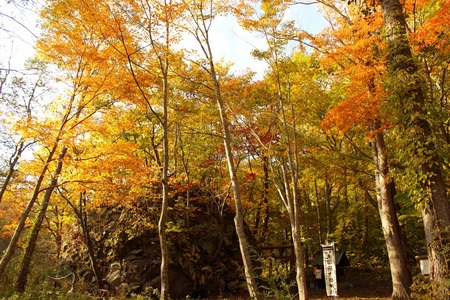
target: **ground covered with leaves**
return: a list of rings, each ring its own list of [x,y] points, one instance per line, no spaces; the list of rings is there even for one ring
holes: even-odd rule
[[[392,283],[390,277],[390,271],[387,269],[377,269],[373,270],[353,268],[347,268],[345,282],[339,284],[338,297],[328,297],[325,290],[319,290],[312,288],[308,289],[309,300],[323,300],[327,299],[352,300],[360,299],[369,300],[387,300],[392,298],[390,298],[392,291]],[[222,297],[223,300],[245,300],[248,298],[244,296],[238,297],[234,297]],[[282,300],[278,297],[270,297],[270,296],[265,299],[276,300]],[[287,297],[282,299],[289,299]]]
[[[349,268],[346,273],[346,282],[338,290],[338,299],[342,300],[359,299],[370,299],[385,300],[389,299],[392,292],[392,285],[389,270],[384,269],[382,270],[364,270],[352,268]],[[327,297],[325,290],[309,290],[310,300],[325,299],[334,299],[334,297]]]

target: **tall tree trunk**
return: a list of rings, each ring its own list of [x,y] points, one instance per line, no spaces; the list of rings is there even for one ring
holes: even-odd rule
[[[150,25],[147,32],[150,43],[156,57],[160,74],[160,79],[162,99],[158,107],[162,108],[162,115],[155,110],[149,97],[144,91],[148,87],[143,87],[136,75],[135,68],[140,65],[132,59],[133,53],[128,52],[129,45],[123,35],[121,40],[128,62],[128,66],[134,81],[153,116],[158,120],[163,132],[162,140],[163,150],[162,162],[159,158],[158,150],[154,146],[154,151],[157,163],[161,170],[162,199],[160,217],[158,223],[158,230],[161,254],[160,277],[161,281],[160,292],[160,299],[167,300],[170,298],[170,283],[169,272],[170,256],[167,238],[167,230],[169,199],[169,159],[170,155],[169,142],[168,103],[169,105],[169,62],[171,39],[171,28],[173,19],[176,18],[171,0],[162,0],[162,10],[161,19],[158,18],[153,10],[154,8],[152,3],[148,1],[142,1],[143,9],[148,13],[146,17],[150,23],[154,22],[153,18],[157,19],[157,22],[161,24],[164,34],[161,36],[157,36]],[[159,43],[158,38],[164,40]]]
[[[331,229],[332,225],[331,221],[332,217],[331,198],[331,188],[330,184],[328,180],[328,175],[326,175],[325,178],[325,184],[324,193],[325,191],[326,215],[327,226],[326,233],[326,243],[329,243],[329,238],[331,234]]]
[[[308,299],[308,295],[306,285],[306,279],[304,266],[305,262],[301,240],[301,209],[300,198],[297,191],[297,180],[291,180],[297,177],[291,168],[290,172],[286,169],[292,167],[292,163],[287,166],[283,164],[281,166],[281,171],[283,187],[278,186],[275,182],[279,194],[288,213],[290,224],[290,231],[294,248],[295,259],[296,263],[296,281],[298,289],[298,294],[299,300],[304,300]]]
[[[268,157],[264,155],[262,158],[263,162],[263,171],[264,175],[263,184],[263,193],[261,201],[258,204],[257,210],[255,218],[255,229],[259,229],[259,226],[261,219],[263,220],[262,229],[257,231],[261,233],[261,238],[260,242],[263,243],[265,242],[267,235],[268,226],[270,215],[270,211],[268,198],[269,186],[269,176],[268,161]],[[262,212],[264,208],[264,218],[262,218]]]
[[[59,156],[58,159],[57,167],[51,179],[50,185],[47,187],[39,213],[32,230],[25,252],[19,273],[17,281],[16,289],[20,292],[24,292],[27,281],[28,274],[31,261],[37,241],[40,230],[46,214],[47,210],[52,194],[58,183],[58,178],[61,173],[63,165],[63,159],[67,152],[67,148],[63,147],[62,151]]]
[[[162,78],[162,107],[163,113],[161,121],[161,125],[163,130],[163,149],[162,172],[161,176],[162,184],[162,201],[160,218],[158,224],[161,253],[161,264],[160,268],[161,280],[161,299],[166,300],[170,299],[170,285],[169,270],[170,256],[167,238],[167,229],[169,202],[169,158],[170,154],[169,143],[168,113],[169,95],[169,66],[170,44],[171,8],[172,1],[164,1],[165,28],[164,43],[161,49],[162,53],[158,55],[158,60]],[[150,33],[152,45],[155,50],[159,47],[157,43],[154,43],[152,33]]]
[[[394,81],[395,90],[391,91],[395,96],[391,105],[397,108],[399,122],[402,122],[412,143],[412,154],[411,165],[425,175],[427,179],[419,178],[417,184],[423,194],[422,213],[426,231],[428,254],[430,262],[430,279],[434,286],[434,292],[441,288],[445,290],[442,294],[448,294],[448,288],[445,283],[446,278],[450,277],[449,266],[449,256],[441,250],[449,247],[450,205],[442,172],[441,159],[437,156],[436,145],[432,139],[433,133],[430,125],[426,118],[428,113],[425,104],[425,100],[417,65],[414,60],[409,42],[407,38],[405,18],[402,9],[402,5],[399,0],[382,0],[381,5],[387,33],[387,37],[391,77]],[[450,299],[448,295],[433,295],[442,299]],[[413,165],[414,161],[420,162]]]
[[[284,134],[286,135],[287,161],[281,160],[283,189],[278,188],[279,193],[288,212],[290,221],[291,232],[294,248],[296,263],[296,279],[299,299],[304,300],[308,299],[305,269],[304,265],[305,263],[301,239],[301,202],[298,185],[299,174],[298,153],[297,145],[296,126],[295,122],[296,118],[295,111],[288,97],[288,103],[290,106],[290,111],[293,124],[289,125],[287,121],[284,99],[282,91],[282,83],[278,77],[277,89],[278,87],[278,97],[282,118],[281,117]],[[290,125],[294,129],[291,133],[288,128]]]
[[[7,265],[13,256],[18,242],[23,230],[25,226],[26,221],[41,191],[41,187],[46,173],[48,169],[49,165],[52,161],[58,146],[59,136],[56,143],[54,144],[47,157],[47,159],[36,182],[32,195],[26,207],[23,211],[20,217],[19,221],[17,225],[14,233],[2,258],[0,262],[0,280],[2,278]]]
[[[263,191],[264,195],[263,196],[263,200],[265,207],[265,215],[263,223],[264,237],[264,238],[268,238],[267,237],[269,226],[270,215],[269,196],[269,181],[270,179],[269,174],[268,161],[268,157],[264,156],[263,160],[264,160],[263,170],[264,174],[264,187]]]
[[[164,112],[163,121],[163,153],[162,180],[162,192],[163,190],[161,212],[158,225],[161,251],[161,299],[169,299],[169,293],[170,289],[169,280],[169,266],[170,258],[167,240],[167,233],[166,233],[168,217],[169,195],[168,170],[169,158],[169,153],[167,111],[168,93],[167,80],[167,69],[165,70],[163,84],[163,93],[164,103],[163,108]]]
[[[319,196],[317,184],[317,179],[314,179],[315,194],[316,204],[316,217],[317,227],[318,233],[317,231],[318,236],[319,244],[322,244],[323,243],[322,236],[322,229],[321,220]]]
[[[380,129],[380,121],[374,121],[374,135],[372,139],[372,151],[374,159],[378,209],[380,216],[390,264],[391,275],[393,287],[392,299],[403,300],[411,299],[410,294],[410,287],[412,283],[412,277],[408,267],[407,260],[403,246],[400,228],[397,217],[394,200],[394,195],[389,177],[389,171],[387,153],[383,133]]]
[[[78,216],[81,226],[86,245],[88,252],[89,260],[97,282],[99,289],[103,289],[104,287],[103,275],[102,273],[95,255],[94,248],[89,230],[88,223],[88,217],[86,209],[86,197],[82,194],[80,194],[79,205],[79,211]]]
[[[298,201],[294,201],[295,208],[294,211],[294,215],[295,221],[291,226],[294,248],[296,263],[296,279],[298,290],[299,300],[308,300],[306,277],[304,263],[305,265],[305,259],[302,246],[300,230],[301,224],[300,201],[296,200]]]
[[[103,275],[100,268],[94,252],[94,246],[89,231],[88,221],[88,217],[86,209],[86,201],[85,192],[81,192],[79,198],[79,204],[78,209],[72,201],[62,193],[60,194],[62,198],[66,201],[73,210],[77,217],[80,224],[87,249],[90,263],[99,287],[101,290],[104,286]]]
[[[229,123],[225,108],[224,102],[222,98],[220,88],[212,58],[211,51],[209,51],[209,55],[210,59],[209,63],[211,78],[214,85],[217,104],[221,120],[224,133],[224,143],[229,172],[235,203],[235,208],[236,212],[234,221],[239,242],[241,254],[243,260],[245,276],[248,290],[251,299],[262,299],[258,292],[253,270],[253,265],[251,259],[248,240],[244,228],[244,217],[240,191],[240,188],[236,174],[236,168],[233,159],[233,155],[231,147],[231,135],[229,129]],[[209,43],[206,47],[210,48]]]
[[[209,3],[198,2],[194,2],[193,8],[189,10],[191,15],[194,28],[191,32],[198,42],[208,63],[207,69],[213,85],[213,90],[215,94],[215,98],[221,121],[223,132],[223,140],[228,168],[235,204],[235,216],[234,221],[242,258],[247,288],[251,299],[261,299],[257,286],[250,254],[250,246],[244,228],[244,213],[242,203],[240,187],[237,177],[236,167],[234,162],[231,144],[232,139],[229,127],[229,121],[224,101],[222,97],[218,76],[216,72],[210,41],[209,34],[211,18],[214,14],[213,9],[213,2],[210,0]]]

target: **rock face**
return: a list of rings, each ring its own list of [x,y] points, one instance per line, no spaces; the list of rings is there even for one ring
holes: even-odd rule
[[[239,246],[235,232],[233,220],[234,216],[233,212],[225,206],[218,206],[215,202],[198,200],[191,203],[188,209],[182,201],[174,202],[170,211],[171,219],[168,236],[171,261],[169,269],[170,287],[170,294],[173,299],[180,299],[189,296],[196,298],[212,297],[225,294],[241,293],[245,285],[242,276],[242,266]],[[118,291],[132,293],[149,293],[152,289],[160,288],[160,251],[157,224],[159,214],[157,206],[152,207],[145,203],[141,203],[132,207],[113,207],[105,208],[91,215],[92,236],[95,241],[98,258],[102,266],[105,281],[111,291]]]

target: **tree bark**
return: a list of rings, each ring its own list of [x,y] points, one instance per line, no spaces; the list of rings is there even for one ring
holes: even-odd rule
[[[63,164],[63,159],[67,152],[67,148],[64,146],[58,158],[57,167],[53,175],[49,186],[47,188],[43,200],[39,213],[32,230],[25,252],[22,262],[17,281],[16,290],[20,292],[24,292],[27,281],[28,274],[31,261],[37,241],[40,230],[46,214],[47,210],[52,194],[58,183],[58,178],[61,173]]]
[[[238,237],[241,254],[243,260],[245,276],[248,290],[251,299],[262,299],[258,292],[253,270],[253,265],[251,260],[248,240],[244,228],[244,217],[240,191],[240,188],[236,174],[236,170],[233,159],[233,155],[231,147],[231,135],[229,129],[229,123],[227,114],[226,114],[224,102],[222,98],[220,88],[211,54],[209,55],[210,59],[209,63],[211,79],[212,79],[214,86],[217,104],[224,133],[224,143],[230,179],[232,186],[233,194],[235,201],[235,208],[236,212],[234,220],[236,231]],[[207,45],[208,49],[210,48],[209,43]]]
[[[328,180],[328,175],[326,175],[325,178],[325,188],[324,188],[326,208],[326,219],[327,223],[326,236],[326,240],[327,244],[329,242],[329,238],[331,234],[332,228],[332,217],[331,198],[331,186]]]
[[[22,213],[19,220],[12,238],[9,243],[7,248],[0,262],[0,280],[2,278],[7,265],[13,256],[19,239],[25,226],[26,221],[41,191],[41,187],[46,173],[56,151],[58,146],[59,136],[57,140],[53,146],[48,155],[45,163],[38,178],[31,197],[26,207]]]
[[[2,201],[4,193],[5,193],[10,181],[11,180],[15,170],[15,168],[23,152],[26,148],[27,146],[24,141],[21,141],[16,147],[15,151],[11,157],[9,163],[9,168],[2,186],[0,190],[0,202]]]
[[[410,162],[410,168],[418,169],[427,178],[418,178],[417,185],[423,194],[422,213],[426,232],[428,253],[430,264],[430,279],[433,285],[434,292],[443,289],[443,294],[432,296],[448,299],[448,288],[445,283],[446,278],[450,277],[449,266],[449,256],[441,251],[449,247],[450,205],[443,176],[441,159],[437,154],[435,143],[432,139],[433,133],[430,125],[426,118],[428,113],[425,103],[425,97],[421,85],[421,79],[418,73],[418,67],[413,57],[407,35],[405,18],[402,9],[402,4],[397,0],[382,0],[381,5],[387,33],[387,41],[389,53],[389,65],[395,89],[391,92],[395,96],[390,104],[397,110],[397,122],[404,125],[407,137],[412,143],[412,158]],[[413,164],[413,159],[420,162]]]
[[[317,227],[318,233],[317,231],[318,236],[319,244],[322,244],[323,243],[322,236],[322,230],[321,219],[320,206],[318,189],[317,184],[317,180],[315,177],[314,182],[315,191],[316,209],[316,219]]]
[[[258,232],[261,232],[261,238],[260,243],[264,243],[267,237],[270,215],[270,210],[268,198],[269,186],[269,180],[268,157],[264,155],[262,158],[263,162],[263,171],[264,175],[263,184],[263,192],[261,201],[258,204],[257,210],[255,218],[255,229],[258,229]],[[262,218],[262,229],[259,228],[260,223]],[[261,216],[264,208],[264,217]]]
[[[411,299],[410,294],[410,287],[412,283],[412,277],[408,265],[401,237],[401,233],[394,202],[394,194],[390,183],[387,153],[383,133],[380,129],[380,121],[374,121],[374,135],[372,139],[372,150],[375,167],[375,176],[378,208],[382,225],[383,232],[386,243],[390,266],[392,282],[393,286],[392,299],[403,300],[407,300]]]
[[[300,206],[299,201],[294,201],[295,209],[294,214],[295,220],[291,227],[294,247],[296,263],[296,279],[298,290],[298,295],[300,300],[307,300],[308,298],[306,278],[305,271],[305,260],[302,246],[300,230],[301,226],[301,222]]]
[[[89,260],[97,282],[99,289],[103,289],[104,287],[103,274],[100,268],[94,252],[94,247],[91,236],[89,232],[88,222],[88,218],[86,210],[86,199],[81,193],[80,198],[79,211],[78,215],[85,241],[88,252]]]
[[[155,39],[156,35],[151,26],[147,30],[148,37],[152,48],[155,52],[157,62],[160,73],[161,95],[161,100],[162,116],[154,109],[148,96],[144,91],[148,87],[144,87],[137,77],[135,71],[137,64],[132,59],[133,54],[128,52],[129,46],[123,36],[121,41],[128,61],[128,66],[134,81],[153,116],[158,120],[163,132],[162,140],[163,148],[163,153],[162,162],[159,158],[157,147],[153,147],[157,163],[161,170],[162,199],[160,217],[158,223],[158,233],[159,237],[161,254],[160,277],[161,281],[160,290],[160,299],[167,300],[170,298],[170,283],[169,272],[170,256],[167,238],[167,230],[169,199],[169,159],[170,155],[169,142],[168,114],[169,92],[169,66],[170,46],[171,40],[170,29],[174,16],[172,11],[172,1],[165,0],[162,4],[163,8],[163,15],[157,21],[164,25],[161,38],[164,42],[160,42]],[[155,15],[153,11],[153,4],[149,1],[143,1],[143,8],[146,12],[149,23],[154,22]]]
[[[210,11],[205,13],[203,3],[196,3],[196,7],[189,11],[191,15],[194,28],[191,32],[198,42],[207,61],[207,67],[205,68],[208,72],[212,82],[214,94],[222,125],[223,133],[223,140],[228,168],[235,204],[235,216],[234,221],[242,258],[247,288],[251,299],[263,299],[259,293],[254,275],[253,265],[251,259],[248,239],[244,229],[244,213],[243,209],[239,182],[238,182],[231,144],[231,135],[229,127],[229,120],[226,111],[225,103],[222,97],[218,76],[216,72],[209,36],[211,17],[213,14],[213,4],[211,0],[207,6]]]
[[[287,155],[287,162],[282,158],[280,161],[281,173],[282,177],[280,180],[284,187],[277,187],[278,192],[288,212],[296,262],[296,281],[298,289],[298,296],[300,300],[304,300],[308,299],[305,269],[304,255],[301,240],[301,200],[299,194],[298,182],[299,176],[297,140],[295,125],[296,115],[292,103],[288,101],[293,124],[289,125],[287,121],[285,105],[282,90],[282,84],[278,77],[277,87],[278,89],[278,99],[280,107],[283,130],[286,138],[285,142]],[[288,128],[291,126],[294,129],[291,133]]]
[[[71,202],[70,199],[62,194],[61,195],[73,210],[77,217],[81,227],[88,253],[90,263],[99,287],[101,290],[104,287],[103,276],[94,252],[94,247],[89,231],[88,222],[88,218],[86,210],[86,201],[85,192],[81,192],[79,199],[79,207],[77,208],[74,203]]]
[[[169,158],[168,127],[167,107],[168,103],[168,64],[166,60],[163,75],[163,115],[163,155],[162,178],[162,188],[163,192],[162,199],[161,213],[158,225],[160,242],[161,252],[161,299],[169,299],[169,293],[170,289],[169,280],[169,266],[170,258],[166,231],[167,227],[169,194],[168,171]]]

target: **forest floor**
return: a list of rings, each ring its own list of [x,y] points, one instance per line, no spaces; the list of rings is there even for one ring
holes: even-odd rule
[[[335,298],[340,300],[361,299],[381,300],[390,299],[392,291],[392,284],[389,270],[367,271],[349,268],[346,272],[346,282],[338,286],[338,293],[339,297]],[[326,290],[321,290],[309,289],[309,300],[326,299],[334,299],[334,297],[326,297]]]
[[[392,287],[389,270],[366,271],[357,269],[350,268],[346,271],[345,282],[339,284],[338,289],[338,297],[327,297],[326,290],[319,290],[312,288],[308,289],[309,300],[355,300],[359,299],[368,300],[386,300],[391,299]],[[226,297],[222,300],[246,300],[246,297]],[[266,300],[275,300],[276,298],[271,297]]]

